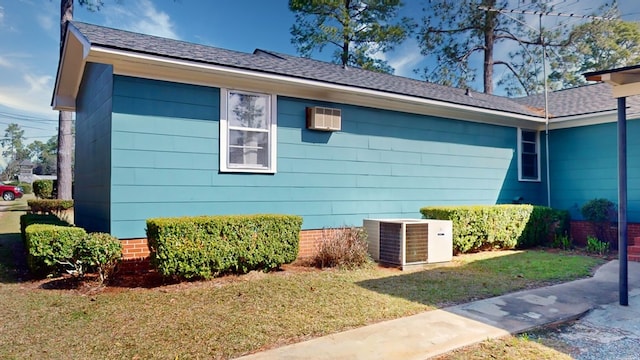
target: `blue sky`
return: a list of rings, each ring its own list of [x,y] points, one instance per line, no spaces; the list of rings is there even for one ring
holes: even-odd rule
[[[100,12],[92,12],[76,5],[74,20],[85,22],[246,52],[252,52],[256,47],[294,55],[296,51],[290,41],[290,28],[294,21],[294,16],[288,9],[286,0],[104,0],[105,6]],[[49,106],[57,67],[59,39],[59,0],[0,0],[0,128],[2,136],[8,123],[16,122],[24,129],[28,142],[35,140],[45,141],[56,133],[57,115]],[[414,40],[410,40],[391,53],[382,55],[396,70],[396,74],[410,77],[415,76],[413,72],[424,61]],[[619,0],[624,20],[640,20],[640,0]],[[555,0],[567,3],[566,9],[573,9],[575,13],[587,12],[603,0]],[[419,17],[424,1],[405,0],[406,6],[403,13]],[[331,51],[327,50],[316,58],[325,59]]]

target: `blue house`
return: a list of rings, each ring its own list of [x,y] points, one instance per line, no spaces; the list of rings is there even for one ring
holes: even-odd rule
[[[54,109],[76,111],[75,222],[88,230],[109,232],[122,239],[144,239],[146,218],[209,214],[286,213],[304,217],[302,240],[313,237],[317,229],[362,223],[363,218],[418,218],[420,207],[428,205],[485,204],[523,202],[570,210],[575,220],[580,220],[578,207],[596,196],[616,200],[616,103],[608,84],[602,83],[550,93],[548,123],[545,119],[542,96],[511,99],[261,50],[248,54],[76,22],[69,24],[53,97]],[[640,222],[640,180],[640,163],[629,161],[629,221]],[[628,119],[640,118],[640,100],[632,96],[628,101]],[[629,159],[640,158],[640,144],[629,143]],[[629,121],[629,133],[640,133],[640,122]]]

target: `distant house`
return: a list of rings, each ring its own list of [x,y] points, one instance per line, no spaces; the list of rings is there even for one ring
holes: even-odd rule
[[[54,90],[54,109],[76,111],[75,216],[78,225],[94,231],[106,231],[133,244],[145,237],[145,218],[205,214],[286,213],[303,216],[302,252],[309,251],[309,241],[323,228],[362,223],[363,218],[419,217],[419,208],[426,205],[493,204],[520,201],[570,210],[574,219],[580,220],[579,207],[596,196],[616,200],[616,104],[608,84],[600,83],[549,94],[549,123],[545,121],[542,95],[516,99],[505,98],[261,50],[248,54],[76,22],[70,24]],[[640,180],[640,161],[629,161],[629,221],[640,222]],[[640,118],[640,100],[634,96],[627,100],[629,120]],[[640,159],[640,143],[629,143],[629,159]],[[640,134],[640,122],[629,121],[629,133]]]
[[[21,161],[18,165],[19,165],[18,181],[21,183],[32,183],[34,179],[33,178],[33,171],[34,165],[29,159]]]

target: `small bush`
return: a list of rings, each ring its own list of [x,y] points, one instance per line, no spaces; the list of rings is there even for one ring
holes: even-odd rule
[[[36,196],[41,199],[48,199],[52,198],[53,192],[53,180],[37,180],[33,182],[33,191]]]
[[[323,235],[321,240],[317,246],[317,253],[313,260],[314,265],[321,268],[327,267],[354,268],[362,267],[370,262],[368,251],[367,235],[363,229],[352,227],[344,227],[340,228],[323,230]]]
[[[79,242],[74,250],[73,258],[68,262],[74,266],[81,276],[90,271],[96,271],[99,276],[101,284],[109,278],[122,255],[122,246],[120,241],[109,234],[103,233],[90,233]]]
[[[590,253],[596,253],[594,254],[604,255],[608,253],[610,247],[610,243],[605,241],[601,241],[597,238],[592,236],[587,236],[587,244],[586,251]]]
[[[552,243],[552,247],[557,248],[564,250],[570,250],[573,246],[571,239],[567,234],[564,234],[560,235],[556,235]]]
[[[601,198],[598,198],[591,200],[584,204],[581,209],[581,213],[584,219],[590,223],[591,223],[595,231],[595,236],[599,239],[604,239],[608,242],[612,240],[609,229],[610,229],[611,223],[615,218],[617,213],[615,204],[607,199]]]
[[[148,219],[146,232],[151,253],[151,264],[163,275],[188,279],[193,278],[208,278],[226,272],[245,273],[255,269],[270,270],[276,268],[283,264],[294,261],[297,257],[299,246],[299,235],[302,223],[302,217],[287,215],[237,215],[235,216],[209,216]]]
[[[29,207],[32,213],[43,213],[47,214],[51,213],[60,212],[73,208],[74,204],[73,200],[47,199],[34,199],[26,201]]]
[[[32,186],[30,183],[22,182],[23,183],[19,183],[19,185],[23,190],[25,194],[31,194],[32,192]]]
[[[65,264],[74,257],[74,252],[78,244],[86,235],[85,229],[74,227],[40,224],[33,224],[26,227],[25,231],[27,255],[27,262],[31,271],[36,274],[56,270],[61,264]]]

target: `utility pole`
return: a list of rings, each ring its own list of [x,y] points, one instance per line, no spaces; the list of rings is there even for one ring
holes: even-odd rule
[[[603,21],[612,20],[612,18],[596,16],[554,12],[548,12],[512,9],[500,9],[481,6],[477,8],[481,10],[501,13],[506,15],[530,28],[539,32],[539,41],[543,51],[542,57],[544,84],[544,104],[546,159],[547,206],[551,207],[549,159],[549,122],[548,99],[548,81],[546,71],[546,44],[544,40],[544,36],[542,24],[542,20],[543,16],[577,18]],[[626,170],[626,119],[620,120],[620,115],[619,113],[618,126],[618,148],[619,154],[624,148],[624,165],[619,165],[619,194],[624,194],[619,196],[619,220],[618,227],[619,263],[619,303],[624,306],[628,306],[628,276],[626,202],[627,177]],[[509,14],[537,15],[539,18],[539,25],[538,30],[515,18],[510,16]],[[618,98],[618,112],[626,106],[624,102],[625,98]],[[621,132],[624,136],[620,135]]]

